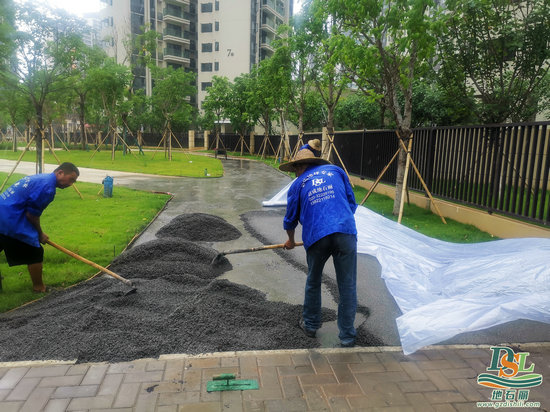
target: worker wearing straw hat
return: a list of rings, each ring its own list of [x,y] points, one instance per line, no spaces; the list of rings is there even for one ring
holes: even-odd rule
[[[356,332],[354,325],[357,303],[356,283],[357,267],[357,233],[354,214],[357,207],[354,194],[348,178],[342,169],[319,157],[315,156],[312,150],[304,148],[299,150],[293,160],[280,165],[279,170],[295,173],[297,177],[288,192],[286,214],[282,225],[289,236],[284,248],[292,250],[295,246],[295,230],[299,221],[302,225],[302,238],[306,252],[308,268],[302,317],[299,326],[308,337],[315,337],[317,329],[321,328],[321,283],[324,266],[329,257],[333,258],[339,292],[338,315],[339,338],[342,348],[355,346]]]

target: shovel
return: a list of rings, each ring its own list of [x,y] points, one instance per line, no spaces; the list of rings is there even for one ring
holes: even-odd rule
[[[211,265],[213,266],[219,264],[224,256],[228,254],[232,254],[252,252],[265,250],[283,248],[285,244],[284,243],[280,244],[268,245],[263,246],[243,249],[237,249],[224,251],[220,253],[212,260]],[[303,242],[296,242],[294,246],[299,246],[303,245]]]
[[[74,258],[83,262],[113,277],[130,286],[133,286],[130,280],[126,279],[119,275],[106,268],[83,257],[51,241],[52,240],[47,240],[46,243]],[[134,286],[133,288],[124,294],[126,295],[131,294],[136,292],[137,290]]]

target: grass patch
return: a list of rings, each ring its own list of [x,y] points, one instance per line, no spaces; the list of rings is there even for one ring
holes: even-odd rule
[[[111,160],[111,150],[104,150],[95,153],[92,158],[93,151],[73,150],[69,151],[54,151],[61,162],[71,162],[80,167],[152,174],[172,176],[193,177],[221,177],[223,173],[223,167],[220,160],[201,155],[195,155],[180,151],[172,151],[172,160],[165,159],[162,151],[155,152],[147,151],[142,155],[125,153],[125,155],[120,151],[115,152],[115,161]],[[9,150],[0,150],[0,158],[12,160],[17,160],[22,153]],[[36,151],[27,151],[21,161],[36,162]],[[45,153],[45,163],[58,164],[57,160],[48,149]]]
[[[117,186],[116,195],[110,199],[97,194],[102,185],[82,182],[76,183],[85,200],[81,199],[73,188],[58,189],[55,200],[45,210],[41,218],[41,226],[51,240],[100,265],[105,266],[126,247],[136,234],[140,233],[164,206],[169,199],[168,195],[139,191]],[[63,288],[87,279],[98,271],[94,268],[71,257],[48,245],[44,245],[44,281],[49,286]],[[32,292],[32,285],[26,266],[8,267],[4,253],[0,253],[0,273],[3,277],[2,283],[3,289],[0,293],[0,312],[4,312],[42,296]],[[14,175],[9,179],[7,187],[19,179],[24,175]],[[0,173],[1,182],[5,179],[8,173]]]
[[[449,218],[445,218],[447,224],[443,224],[440,217],[429,210],[425,209],[413,204],[406,204],[405,202],[401,224],[430,237],[450,242],[459,243],[473,243],[484,242],[499,239],[492,235],[479,229],[472,225],[461,223]],[[392,214],[394,201],[390,197],[376,193],[372,193],[369,197],[364,206],[389,219],[396,221],[398,217]],[[358,203],[362,201],[368,191],[367,189],[356,185],[354,189],[356,200]]]

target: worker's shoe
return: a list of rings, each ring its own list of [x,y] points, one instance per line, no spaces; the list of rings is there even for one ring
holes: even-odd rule
[[[305,333],[305,335],[311,338],[315,338],[316,336],[316,330],[310,329],[307,328],[303,319],[300,319],[299,324],[300,329]]]
[[[350,341],[352,342],[345,342],[347,343],[341,342],[335,345],[336,348],[351,348],[355,347],[355,341]]]

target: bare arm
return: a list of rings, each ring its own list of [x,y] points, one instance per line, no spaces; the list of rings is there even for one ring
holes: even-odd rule
[[[288,236],[288,240],[285,243],[284,248],[289,250],[292,249],[296,246],[294,238],[295,232],[294,228],[293,230],[286,230]]]
[[[44,244],[49,238],[42,230],[40,223],[40,216],[36,216],[31,214],[27,212],[26,217],[33,226],[37,231],[39,236],[39,239],[40,243]]]

